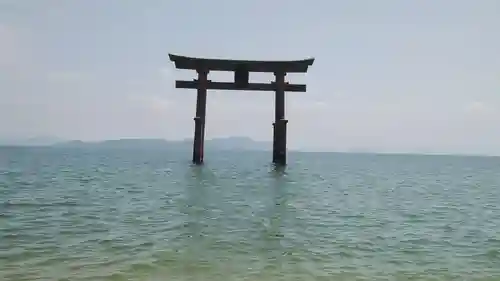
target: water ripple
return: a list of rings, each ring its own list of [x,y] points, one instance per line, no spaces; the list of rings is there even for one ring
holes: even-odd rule
[[[498,280],[500,276],[500,186],[500,160],[496,158],[299,153],[290,155],[291,162],[286,171],[273,169],[266,153],[222,153],[212,156],[205,167],[188,166],[185,153],[172,152],[111,150],[93,151],[58,149],[2,149],[0,154],[0,280],[295,280]]]

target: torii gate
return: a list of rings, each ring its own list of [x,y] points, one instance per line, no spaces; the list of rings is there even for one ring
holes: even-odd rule
[[[176,88],[193,89],[197,89],[197,97],[193,151],[192,162],[195,164],[202,164],[204,159],[204,144],[207,89],[220,90],[263,91],[275,91],[275,121],[273,124],[273,163],[280,165],[286,165],[286,155],[287,147],[286,140],[288,120],[285,119],[285,91],[294,92],[306,92],[306,85],[302,84],[290,84],[284,80],[287,73],[306,73],[308,69],[314,62],[314,58],[294,61],[261,61],[214,59],[197,58],[169,54],[169,58],[175,65],[176,69],[183,69],[196,70],[199,78],[192,81],[176,80]],[[207,79],[208,75],[210,71],[230,71],[234,72],[234,82],[214,82]],[[276,78],[274,82],[268,83],[249,83],[249,72],[274,73]]]

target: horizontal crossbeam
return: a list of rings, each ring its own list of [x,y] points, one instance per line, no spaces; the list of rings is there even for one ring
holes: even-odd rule
[[[250,83],[243,87],[237,87],[235,83],[231,82],[218,82],[208,81],[206,88],[212,90],[228,90],[251,91],[274,91],[277,89],[277,85],[274,83]],[[176,80],[176,88],[193,89],[197,89],[199,84],[198,80],[192,81]],[[302,84],[290,84],[286,83],[285,86],[285,91],[290,92],[306,92],[306,85]]]

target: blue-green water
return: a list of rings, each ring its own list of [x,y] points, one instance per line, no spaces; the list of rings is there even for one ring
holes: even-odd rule
[[[500,280],[500,158],[434,156],[374,155],[322,153],[290,153],[287,171],[275,171],[269,164],[270,152],[208,152],[205,167],[194,167],[189,164],[190,152],[131,150],[93,150],[34,148],[0,148],[0,280]]]

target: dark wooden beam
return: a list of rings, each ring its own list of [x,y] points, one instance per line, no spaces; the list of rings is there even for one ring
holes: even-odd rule
[[[241,68],[243,68],[250,72],[275,72],[280,71],[288,73],[306,73],[308,69],[314,62],[314,58],[300,60],[282,61],[269,61],[247,60],[216,59],[189,57],[169,54],[169,58],[175,65],[176,69],[189,69],[194,70],[202,68],[212,71],[235,71]]]
[[[238,87],[232,82],[217,82],[209,81],[207,84],[207,89],[216,90],[227,90],[260,91],[276,91],[276,87],[277,87],[275,83],[249,83],[245,88]],[[191,89],[198,89],[198,81],[192,81],[176,80],[176,88]],[[306,84],[285,84],[284,90],[288,92],[306,92]]]

